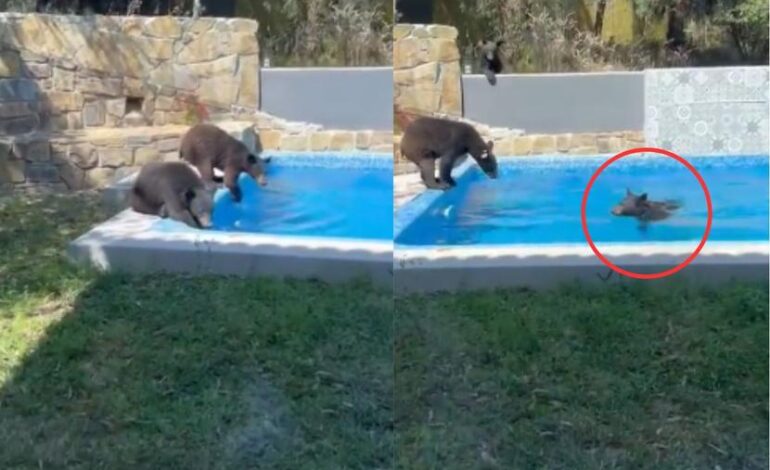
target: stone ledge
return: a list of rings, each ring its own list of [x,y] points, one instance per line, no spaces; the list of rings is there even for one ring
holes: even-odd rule
[[[530,134],[522,134],[520,130],[507,130],[511,132],[502,135],[491,133],[492,139],[495,143],[494,154],[500,158],[514,158],[518,156],[549,155],[559,154],[572,155],[593,155],[619,152],[631,148],[643,146],[645,142],[644,131],[605,132],[601,133]],[[399,152],[399,145],[401,136],[394,136],[393,145],[397,163],[408,163]],[[401,171],[405,171],[402,166]]]

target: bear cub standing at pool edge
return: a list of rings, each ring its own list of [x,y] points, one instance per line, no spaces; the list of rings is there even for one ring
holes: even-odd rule
[[[497,162],[493,152],[493,142],[489,141],[485,143],[477,130],[467,123],[440,118],[426,117],[419,117],[408,125],[401,140],[400,147],[403,156],[418,166],[420,170],[422,180],[426,187],[433,189],[449,189],[457,184],[450,174],[453,168],[464,161],[468,153],[475,160],[487,176],[493,179],[497,177]],[[436,160],[439,160],[439,179],[435,179],[435,170]]]
[[[211,215],[213,208],[213,198],[212,191],[207,188],[197,171],[185,162],[152,162],[142,167],[135,181],[130,194],[130,205],[133,210],[140,213],[168,218],[182,222],[194,228],[207,228],[211,226]]]
[[[650,201],[646,193],[639,195],[634,194],[627,188],[626,195],[621,202],[612,208],[612,214],[616,216],[630,216],[635,217],[642,222],[657,221],[665,219],[671,216],[671,212],[680,208],[680,204],[674,201]]]
[[[267,184],[264,166],[270,159],[263,159],[251,153],[244,143],[233,137],[217,126],[210,124],[199,124],[190,128],[180,143],[180,158],[198,169],[205,184],[211,186],[215,183],[214,168],[224,172],[224,185],[229,189],[234,200],[239,203],[243,195],[237,182],[241,173],[246,172],[256,180],[262,187]]]

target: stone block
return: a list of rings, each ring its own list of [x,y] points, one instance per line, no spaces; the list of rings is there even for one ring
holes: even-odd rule
[[[104,125],[106,112],[104,101],[89,102],[84,106],[83,113],[83,123],[85,127],[99,127]]]
[[[282,133],[280,131],[270,130],[264,130],[259,132],[259,137],[261,142],[264,149],[269,149],[273,150],[280,149]],[[329,139],[330,142],[330,136]]]
[[[74,92],[52,91],[52,92],[47,93],[47,99],[52,111],[56,113],[60,113],[70,111],[79,111],[83,108],[84,100],[83,96],[80,93]]]
[[[145,147],[141,148],[138,148],[135,150],[134,161],[135,166],[142,166],[148,163],[159,161],[161,161],[161,154],[156,148],[150,147]]]
[[[172,58],[174,54],[174,41],[166,39],[146,38],[137,38],[137,44],[144,54],[153,61],[156,62],[167,60]]]
[[[178,136],[175,138],[169,138],[158,141],[157,145],[157,149],[161,152],[166,152],[179,151],[181,140]]]
[[[13,51],[0,52],[0,78],[11,78],[19,76],[21,71],[21,62],[19,54]]]
[[[82,93],[86,93],[113,97],[117,97],[123,95],[123,85],[120,79],[95,77],[91,76],[87,76],[85,77],[80,77],[78,84],[78,88]]]
[[[0,183],[14,184],[23,183],[25,180],[25,162],[22,160],[14,158],[10,151],[10,145],[8,144],[0,143]]]
[[[0,119],[0,134],[15,135],[25,134],[33,131],[39,128],[40,124],[40,120],[37,116],[33,115],[31,116],[27,116],[5,119]]]
[[[87,186],[85,176],[86,172],[72,163],[62,163],[59,167],[59,174],[62,180],[70,190],[78,190],[83,189]]]
[[[53,78],[52,85],[55,90],[64,91],[73,91],[75,88],[75,72],[57,67],[53,71]]]
[[[572,134],[566,133],[568,134],[560,134],[556,136],[556,146],[558,151],[564,153],[568,152],[570,150],[572,143]]]
[[[238,56],[234,54],[211,61],[200,63],[190,64],[186,66],[192,73],[200,77],[207,77],[222,75],[234,75],[238,67]],[[253,71],[255,75],[258,71],[258,62],[257,62]],[[246,65],[253,65],[251,64],[243,64]],[[245,57],[240,60],[246,59]]]
[[[444,62],[459,61],[460,57],[458,48],[454,39],[436,39],[431,42],[431,50],[429,60]]]
[[[58,167],[51,163],[28,163],[25,170],[26,176],[26,180],[31,183],[55,183],[60,181]]]
[[[125,166],[129,166],[133,164],[133,155],[131,150],[126,148],[115,148],[110,147],[98,149],[99,155],[100,167],[106,167],[115,168]]]
[[[241,55],[256,55],[259,51],[257,39],[253,33],[234,33],[230,35],[230,53]]]
[[[0,101],[32,101],[37,100],[39,95],[38,86],[34,80],[26,79],[0,79]]]
[[[46,140],[33,140],[35,141],[17,142],[14,143],[12,152],[16,158],[32,162],[45,162],[51,160],[51,148],[50,143]]]
[[[246,33],[251,35],[255,35],[258,31],[258,24],[255,20],[239,18],[227,20],[227,25],[229,26],[231,31],[237,33]]]
[[[533,148],[533,138],[530,136],[518,136],[513,139],[513,154],[516,155],[522,156],[531,155]]]
[[[257,109],[259,106],[259,84],[258,80],[259,66],[259,60],[257,55],[246,57],[240,57],[239,62],[240,87],[238,97],[237,104],[241,106]]]
[[[82,69],[97,72],[101,74],[115,76],[139,78],[145,75],[148,68],[146,57],[141,52],[140,48],[136,43],[126,40],[126,36],[104,31],[95,31],[89,36],[88,47],[83,47],[74,59]]]
[[[94,147],[94,146],[89,143],[74,143],[69,146],[68,153],[68,159],[77,166],[82,169],[89,169],[95,167],[98,162],[98,156]]]
[[[176,60],[180,64],[184,64],[204,62],[210,61],[218,58],[223,55],[222,51],[222,35],[216,32],[207,32],[199,36],[184,47],[178,55]]]
[[[358,131],[355,135],[355,144],[356,148],[361,149],[367,149],[371,147],[372,143],[372,138],[373,134],[372,131]]]
[[[126,103],[125,99],[120,98],[116,99],[106,100],[105,105],[107,114],[116,117],[121,118],[125,115]]]
[[[104,187],[110,184],[114,181],[115,172],[115,168],[93,168],[86,173],[86,183],[90,185],[95,187],[100,188]]]
[[[600,153],[610,153],[610,146],[609,137],[605,136],[598,136],[596,140],[597,145],[596,145],[599,152]]]
[[[335,131],[331,139],[330,146],[330,150],[351,150],[355,149],[355,133],[347,131]]]
[[[52,77],[52,68],[50,64],[44,63],[26,63],[25,66],[27,75],[33,78],[40,79],[44,79]]]
[[[440,38],[455,41],[458,35],[458,30],[454,27],[442,25],[428,25],[426,29],[430,36],[436,38]]]
[[[570,152],[571,154],[590,155],[595,155],[599,153],[597,146],[580,146],[578,147],[574,147]]]
[[[146,21],[144,27],[145,34],[149,36],[160,38],[166,38],[175,39],[181,37],[182,31],[181,25],[177,18],[170,16],[159,16]]]
[[[393,28],[393,40],[398,41],[405,38],[410,35],[413,28],[413,26],[408,24],[395,24]]]
[[[315,151],[325,151],[329,149],[331,142],[333,132],[327,131],[322,131],[318,132],[315,132],[310,135],[310,150]]]
[[[223,108],[228,108],[234,103],[239,91],[239,80],[232,77],[213,78],[203,79],[198,93],[199,99],[202,103],[213,106]]]
[[[31,107],[29,103],[25,102],[0,102],[0,118],[11,118],[24,116],[28,116],[34,114],[34,112]]]
[[[540,135],[533,138],[532,154],[547,154],[556,152],[556,140],[554,135]]]
[[[280,147],[281,150],[292,151],[304,151],[308,150],[309,146],[309,138],[307,134],[300,134],[298,135],[283,135],[281,140]]]

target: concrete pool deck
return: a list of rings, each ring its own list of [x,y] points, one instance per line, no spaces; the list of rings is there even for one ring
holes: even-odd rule
[[[343,282],[361,278],[370,278],[373,284],[384,287],[392,287],[392,243],[362,240],[261,235],[245,233],[196,230],[175,232],[162,232],[154,227],[160,218],[144,215],[127,209],[73,241],[68,248],[68,255],[72,261],[105,270],[129,272],[171,272],[201,275],[209,274],[247,276],[266,276],[284,278],[317,279],[329,282]]]
[[[696,259],[687,267],[667,279],[651,281],[637,280],[614,273],[599,260],[587,245],[525,245],[430,248],[410,248],[396,245],[394,253],[395,288],[397,294],[487,289],[506,287],[525,287],[535,289],[545,289],[576,281],[591,284],[614,282],[664,282],[668,280],[683,280],[709,284],[724,283],[734,279],[768,281],[770,246],[767,242],[713,242],[706,245]],[[694,249],[695,243],[621,244],[601,247],[602,253],[614,264],[630,271],[642,273],[657,273],[671,268],[682,262]]]

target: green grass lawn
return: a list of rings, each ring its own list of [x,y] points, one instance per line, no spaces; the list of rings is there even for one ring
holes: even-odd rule
[[[611,287],[600,291],[570,288],[540,293],[512,291],[398,299],[395,328],[391,293],[359,284],[332,286],[316,283],[209,277],[99,275],[67,264],[63,256],[66,243],[104,217],[91,194],[12,199],[0,200],[0,469],[52,468],[275,469],[411,468],[418,469],[629,469],[765,469],[768,456],[768,286],[738,285],[712,290]]]
[[[0,200],[0,465],[1,469],[24,468],[282,469],[390,468],[392,463],[392,294],[358,284],[334,287],[311,282],[285,282],[214,277],[193,279],[176,276],[103,276],[70,266],[64,259],[65,244],[102,218],[95,195],[72,195]]]
[[[551,293],[507,292],[407,298],[396,301],[396,453],[400,468],[485,469],[766,469],[768,465],[768,295],[767,285],[737,285],[716,290],[707,289],[618,287],[589,291],[570,287]]]

